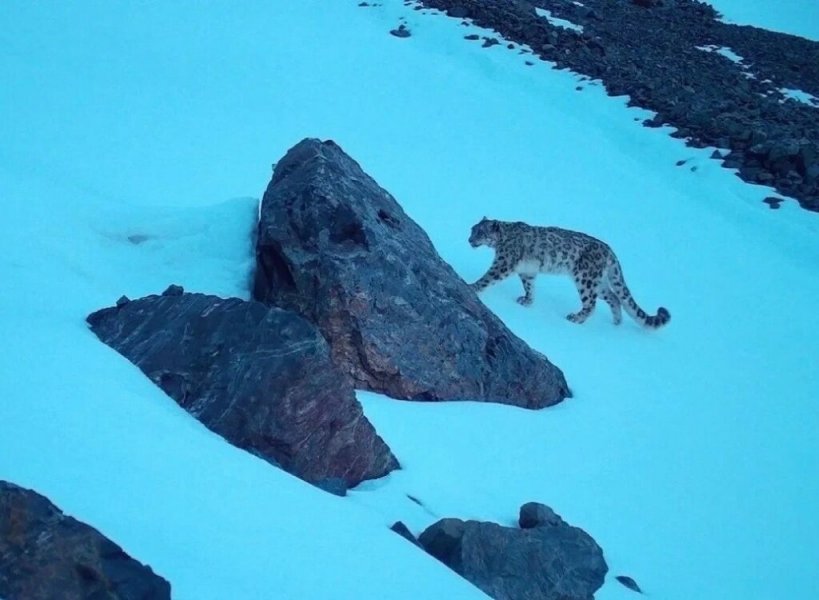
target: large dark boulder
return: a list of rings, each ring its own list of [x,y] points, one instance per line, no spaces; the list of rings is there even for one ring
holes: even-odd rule
[[[104,309],[90,315],[87,320],[98,337],[138,366],[148,377],[198,420],[233,444],[263,458],[314,484],[342,479],[349,486],[382,476],[399,466],[395,458],[363,414],[349,379],[332,363],[326,341],[314,326],[294,313],[258,303],[183,292],[173,285],[164,295],[117,303],[117,307]]]
[[[64,514],[46,498],[34,492],[0,480],[0,597],[6,600],[70,600],[92,598],[96,600],[162,600],[170,598],[170,584],[146,566],[133,559],[120,547],[93,528]]]
[[[591,600],[596,590],[603,584],[608,568],[601,549],[585,531],[567,524],[548,507],[529,503],[520,514],[531,518],[526,529],[500,526],[494,523],[451,519],[442,519],[425,530],[418,539],[423,548],[493,598],[500,600]]]
[[[334,142],[305,139],[290,150],[278,164],[263,198],[257,242],[257,265],[253,295],[258,300],[294,310],[318,326],[330,344],[335,362],[354,377],[356,386],[402,399],[429,400],[480,399],[539,409],[559,402],[569,394],[563,375],[553,364],[510,332],[498,318],[485,307],[465,282],[440,258],[425,232],[405,214],[397,202]]]

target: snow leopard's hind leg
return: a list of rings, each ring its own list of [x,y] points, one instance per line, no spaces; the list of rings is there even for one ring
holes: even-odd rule
[[[566,318],[570,321],[579,324],[585,322],[595,309],[597,298],[604,286],[602,268],[595,268],[587,261],[583,261],[578,265],[578,269],[572,276],[578,291],[582,304],[581,308],[578,312],[569,314]]]

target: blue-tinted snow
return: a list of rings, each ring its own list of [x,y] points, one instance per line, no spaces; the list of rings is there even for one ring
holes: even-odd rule
[[[482,49],[461,39],[475,28],[407,9],[393,0],[378,8],[357,8],[357,2],[307,0],[297,3],[192,3],[0,3],[2,38],[0,109],[0,196],[6,209],[0,225],[0,336],[0,477],[37,489],[71,514],[97,527],[173,582],[175,598],[464,598],[477,592],[385,528],[399,518],[417,532],[441,516],[513,521],[522,501],[543,501],[601,542],[614,574],[628,573],[651,595],[666,598],[813,598],[819,496],[815,351],[819,331],[818,218],[787,201],[775,213],[760,201],[773,190],[744,184],[701,152],[635,122],[649,115],[605,96],[601,87],[499,47]],[[515,304],[519,283],[509,279],[481,297],[512,329],[564,369],[577,398],[542,412],[470,403],[416,405],[360,394],[366,411],[406,468],[340,499],[320,492],[223,442],[185,414],[125,360],[98,342],[82,322],[87,313],[126,295],[158,292],[171,283],[222,295],[247,296],[255,202],[269,179],[270,164],[304,136],[334,138],[428,230],[440,253],[469,281],[489,265],[490,253],[467,245],[468,228],[483,215],[580,229],[608,241],[620,256],[630,288],[646,310],[666,305],[674,317],[667,329],[647,333],[629,321],[615,328],[604,306],[582,327],[564,321],[579,301],[569,279],[542,277],[531,309]],[[402,41],[387,34],[404,15],[414,36]],[[612,577],[597,598],[631,597]]]

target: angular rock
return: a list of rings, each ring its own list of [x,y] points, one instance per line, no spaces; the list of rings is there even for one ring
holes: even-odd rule
[[[411,36],[411,32],[404,24],[400,24],[398,28],[390,30],[390,34],[396,37],[402,38],[406,38]]]
[[[83,598],[103,600],[165,600],[171,597],[169,583],[146,566],[132,558],[120,547],[93,528],[64,514],[46,498],[34,492],[0,480],[0,597],[9,600],[71,600]]]
[[[471,400],[496,401],[534,409],[555,404],[570,394],[562,373],[541,354],[532,350],[483,305],[466,283],[440,258],[424,231],[404,213],[398,203],[333,142],[307,139],[294,146],[279,163],[263,198],[257,241],[257,262],[253,298],[297,312],[318,326],[330,344],[335,362],[354,378],[356,387],[384,393],[396,398],[422,400]]]
[[[419,547],[421,546],[416,537],[412,533],[406,525],[401,521],[397,521],[389,528],[394,532]]]
[[[542,526],[554,526],[564,524],[561,518],[549,507],[543,504],[534,502],[530,502],[521,506],[519,518],[519,526],[524,529]]]
[[[642,589],[640,587],[632,577],[623,575],[619,575],[614,578],[621,584],[629,589],[638,593],[642,593]]]
[[[231,443],[261,457],[308,482],[324,485],[338,477],[350,488],[365,479],[378,478],[399,466],[396,459],[365,417],[348,378],[331,361],[327,343],[315,327],[292,312],[234,298],[226,299],[201,294],[177,293],[133,300],[119,307],[100,310],[87,318],[97,336],[132,362],[188,412]]]
[[[542,599],[547,600],[592,600],[594,593],[603,583],[608,569],[600,548],[584,530],[568,525],[552,512],[558,521],[527,529],[504,527],[493,523],[452,519],[442,519],[425,530],[418,539],[424,549],[492,597],[498,600]]]

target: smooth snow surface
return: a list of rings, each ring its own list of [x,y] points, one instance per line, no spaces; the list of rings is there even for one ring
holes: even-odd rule
[[[705,0],[722,14],[725,22],[743,25],[752,25],[758,27],[791,34],[814,40],[819,40],[819,3],[814,0]]]
[[[650,116],[592,85],[577,93],[578,77],[499,46],[483,49],[461,39],[476,28],[389,0],[375,8],[358,8],[357,0],[229,3],[39,3],[1,2],[2,38],[0,111],[0,195],[5,209],[0,225],[0,334],[5,342],[0,368],[0,477],[37,489],[70,514],[96,527],[172,582],[175,598],[480,598],[478,591],[386,529],[400,518],[416,532],[445,515],[513,523],[522,502],[543,501],[601,543],[612,571],[598,599],[634,598],[613,576],[630,575],[653,599],[815,599],[819,493],[819,376],[816,369],[819,221],[790,200],[773,212],[761,200],[773,190],[744,183],[708,156],[636,121]],[[190,290],[245,297],[252,264],[250,233],[271,163],[306,135],[335,139],[426,229],[439,251],[468,281],[487,269],[492,253],[468,247],[469,227],[483,216],[579,229],[608,241],[619,255],[630,287],[645,310],[667,305],[673,320],[663,331],[646,332],[628,320],[615,328],[605,305],[582,327],[563,319],[580,303],[568,278],[538,278],[536,303],[528,309],[514,303],[521,283],[511,279],[487,290],[481,298],[515,331],[564,370],[576,397],[543,412],[472,403],[413,404],[360,393],[365,410],[405,468],[342,499],[325,494],[228,445],[178,408],[123,358],[97,341],[84,324],[84,316],[120,297],[157,293],[173,282]],[[387,34],[404,17],[413,37],[401,40]]]

